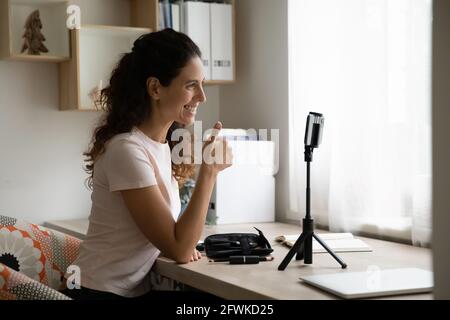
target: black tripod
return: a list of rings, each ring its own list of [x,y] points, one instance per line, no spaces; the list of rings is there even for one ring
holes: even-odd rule
[[[341,260],[314,232],[314,221],[311,217],[310,212],[310,163],[312,160],[313,146],[305,146],[305,160],[307,163],[307,176],[306,199],[306,214],[303,220],[303,231],[279,266],[277,270],[284,270],[292,259],[295,253],[296,255],[296,260],[304,260],[304,264],[312,264],[312,258],[313,236],[322,247],[325,248],[328,253],[332,255],[335,260],[341,265],[343,269],[347,267],[346,263]]]

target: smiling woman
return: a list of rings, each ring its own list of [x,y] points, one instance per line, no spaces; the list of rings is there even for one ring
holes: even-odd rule
[[[195,43],[185,35],[169,29],[163,31],[146,34],[137,39],[131,52],[124,55],[112,73],[109,86],[102,90],[100,98],[97,102],[98,106],[107,112],[104,123],[95,130],[92,146],[86,154],[87,158],[87,171],[92,175],[89,184],[92,188],[93,166],[98,156],[105,151],[105,143],[115,135],[128,132],[134,127],[139,127],[144,131],[148,131],[152,139],[163,143],[167,140],[171,149],[177,143],[172,143],[170,138],[173,131],[194,121],[192,114],[189,110],[184,111],[184,105],[197,107],[200,102],[206,101],[202,85],[204,77],[200,59],[201,53]],[[193,173],[193,166],[184,164],[176,165],[172,165],[177,180],[183,180]],[[173,115],[178,112],[178,117]]]
[[[106,112],[103,122],[95,131],[90,149],[86,153],[87,171],[90,175],[89,184],[92,188],[92,206],[88,233],[80,248],[80,253],[74,264],[81,270],[81,289],[68,290],[64,293],[77,299],[140,297],[150,291],[149,272],[159,253],[180,263],[199,260],[201,256],[195,249],[205,222],[209,202],[217,174],[231,163],[202,163],[193,194],[182,216],[178,217],[181,209],[178,184],[193,174],[193,164],[175,164],[171,157],[171,151],[178,142],[171,139],[173,130],[194,123],[197,109],[206,99],[203,89],[204,77],[200,51],[195,43],[186,35],[169,29],[144,35],[135,41],[132,51],[124,55],[112,73],[109,86],[102,90],[98,103]],[[220,145],[231,161],[231,152],[226,142],[216,145],[214,135],[205,145],[206,156],[213,156]],[[220,130],[222,125],[217,121],[215,129]]]

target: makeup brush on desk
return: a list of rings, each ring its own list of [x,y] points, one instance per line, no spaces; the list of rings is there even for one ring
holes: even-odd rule
[[[231,256],[228,258],[210,259],[209,262],[228,262],[231,264],[257,264],[261,261],[271,261],[275,258],[272,256],[266,256],[268,257],[253,255],[246,255],[248,256],[243,255],[240,255],[236,256]]]

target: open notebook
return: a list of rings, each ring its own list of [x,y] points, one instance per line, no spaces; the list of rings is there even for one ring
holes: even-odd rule
[[[338,252],[354,252],[356,251],[369,252],[373,250],[363,241],[354,237],[352,233],[316,233],[333,251]],[[301,234],[295,235],[284,235],[276,237],[275,240],[284,244],[290,247],[294,246],[293,245],[300,235]],[[327,252],[314,238],[313,243],[313,253],[322,253]]]

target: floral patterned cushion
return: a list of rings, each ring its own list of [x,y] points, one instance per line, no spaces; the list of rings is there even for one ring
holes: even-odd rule
[[[71,300],[70,298],[55,290],[45,285],[30,278],[23,274],[0,263],[0,300]]]
[[[64,288],[63,277],[67,268],[75,259],[78,254],[81,240],[71,236],[27,222],[0,215],[0,263],[14,270],[23,274],[32,279],[57,290]],[[0,278],[0,289],[2,280]]]

